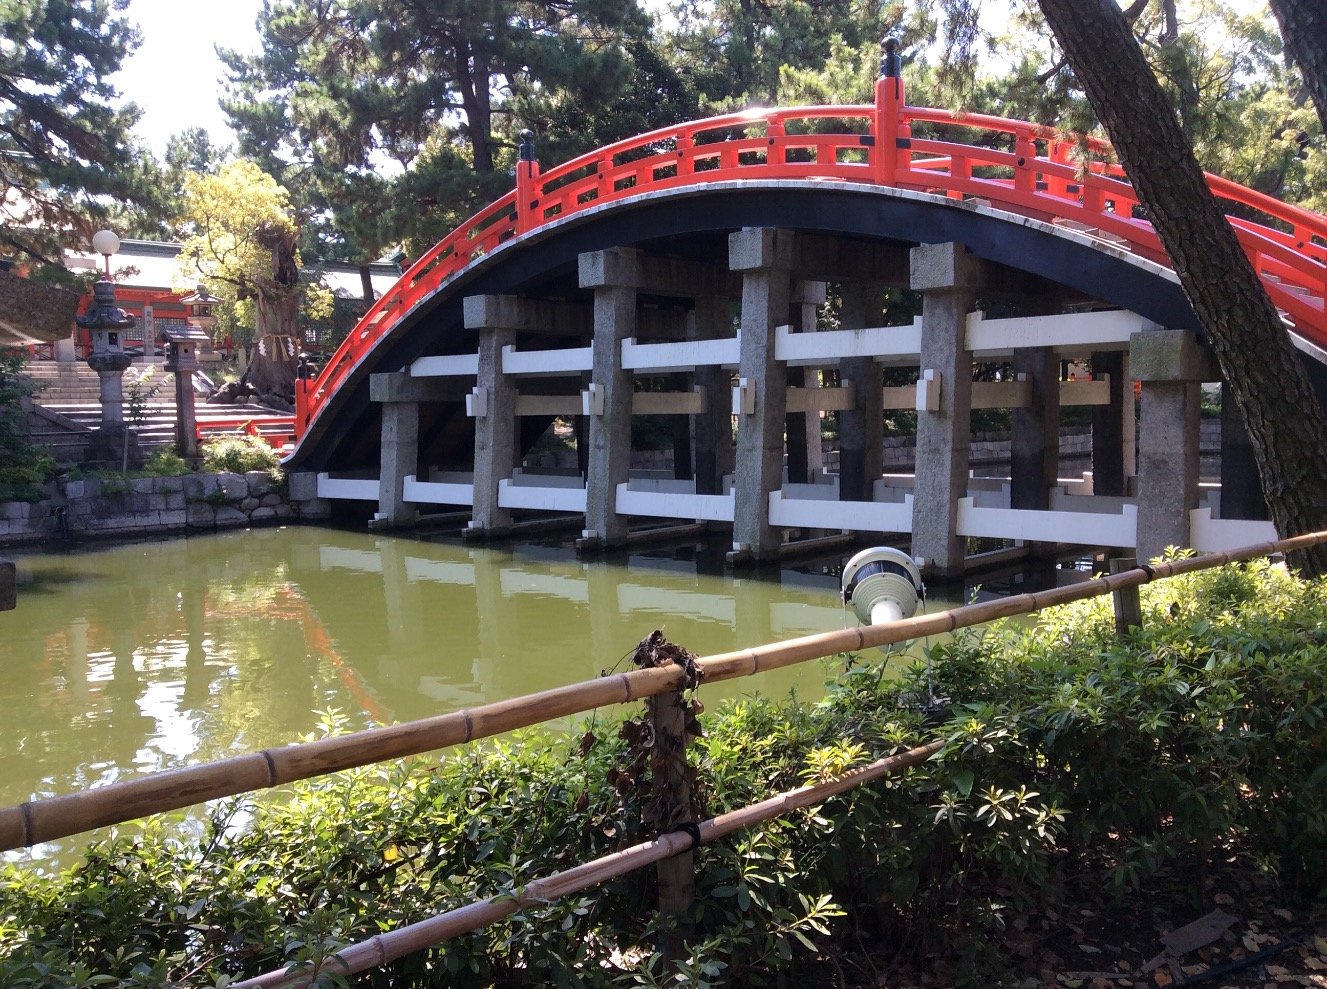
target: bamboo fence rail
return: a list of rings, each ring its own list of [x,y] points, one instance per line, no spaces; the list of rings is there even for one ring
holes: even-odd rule
[[[417,721],[362,731],[317,741],[271,749],[0,809],[0,851],[12,850],[218,798],[237,795],[378,762],[426,753],[614,704],[628,703],[682,688],[684,671],[676,665],[634,671],[577,683]],[[1071,585],[882,624],[823,633],[698,659],[705,683],[733,679],[841,653],[867,649],[944,633],[1069,602],[1138,587],[1153,580],[1302,549],[1327,541],[1327,530],[1233,550],[1152,564]]]
[[[382,966],[400,958],[476,930],[523,909],[540,906],[681,853],[692,847],[691,835],[675,831],[532,882],[512,892],[477,901],[345,947],[324,965],[323,972],[347,976]],[[945,747],[943,740],[934,742],[879,760],[822,783],[783,792],[752,805],[711,818],[699,824],[699,844],[705,844],[732,833],[815,804],[889,774],[921,764]],[[316,974],[308,970],[282,969],[234,984],[234,989],[272,989],[308,986]]]

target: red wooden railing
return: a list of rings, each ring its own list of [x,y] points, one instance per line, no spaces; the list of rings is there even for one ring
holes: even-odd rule
[[[1046,126],[980,114],[906,106],[901,78],[881,78],[874,105],[802,107],[746,111],[668,127],[610,145],[541,173],[537,162],[520,161],[516,189],[471,217],[412,265],[391,290],[375,302],[315,380],[298,382],[294,431],[300,437],[356,366],[400,319],[449,278],[510,239],[585,210],[650,192],[727,181],[828,179],[890,187],[985,203],[1009,212],[1078,229],[1105,242],[1169,268],[1168,259],[1151,224],[1139,216],[1139,201],[1105,141],[1068,135]],[[1327,218],[1211,175],[1208,185],[1236,214],[1230,220],[1275,303],[1307,339],[1327,348]]]

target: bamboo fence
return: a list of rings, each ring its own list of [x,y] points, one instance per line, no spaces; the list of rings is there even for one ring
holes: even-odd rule
[[[675,831],[532,882],[512,892],[477,901],[345,947],[323,965],[322,972],[347,976],[385,965],[400,958],[486,926],[520,910],[541,906],[689,850],[692,846],[692,836]],[[699,823],[699,844],[704,844],[749,827],[821,803],[834,796],[884,776],[923,763],[944,747],[944,741],[936,741],[874,762],[827,781],[778,794],[759,802]],[[318,973],[305,969],[281,969],[234,984],[234,989],[272,989],[309,986]]]
[[[682,688],[684,671],[675,664],[586,681],[426,719],[262,751],[0,809],[0,851],[16,849],[216,799],[282,785],[364,765],[431,752],[614,704],[629,703]],[[1306,548],[1327,541],[1327,530],[1228,551],[1142,566],[1089,581],[882,624],[829,632],[698,659],[705,683],[735,679],[828,656],[888,645],[1036,611],[1051,606],[1134,588],[1154,580]]]

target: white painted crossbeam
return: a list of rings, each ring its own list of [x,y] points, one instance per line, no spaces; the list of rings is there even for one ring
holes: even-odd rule
[[[1063,351],[1080,352],[1093,349],[1120,349],[1127,347],[1129,339],[1133,334],[1143,331],[1148,324],[1140,315],[1124,310],[1105,311],[1042,316],[987,319],[979,311],[968,315],[967,348],[979,357],[1009,354],[1018,349],[1048,347]]]
[[[642,374],[650,374],[689,370],[704,366],[718,366],[736,368],[740,361],[739,338],[727,338],[644,344],[637,343],[635,338],[623,339],[621,359],[623,368]]]
[[[563,375],[592,370],[592,351],[591,347],[520,351],[513,346],[503,346],[502,351],[502,373],[517,376]]]
[[[921,320],[918,316],[911,325],[830,331],[794,332],[790,326],[779,326],[775,332],[775,358],[792,366],[800,366],[832,364],[844,358],[863,357],[878,358],[907,357],[919,355],[922,335]]]
[[[379,481],[375,478],[368,479],[358,478],[335,478],[327,473],[318,473],[316,491],[319,498],[333,500],[353,500],[377,502],[379,498]]]
[[[615,510],[617,514],[655,518],[732,522],[735,516],[735,501],[732,495],[702,495],[681,493],[673,491],[635,489],[628,483],[618,485],[616,491]]]
[[[414,475],[408,475],[404,478],[403,489],[403,500],[410,503],[467,506],[473,506],[473,483],[431,482],[418,481]]]
[[[786,499],[782,491],[772,491],[769,496],[769,515],[771,526],[792,528],[816,528],[846,531],[911,533],[913,496],[909,494],[900,502],[827,501],[820,499]]]
[[[461,376],[475,376],[478,372],[479,356],[477,352],[468,354],[433,356],[420,357],[411,363],[409,371],[411,377]]]
[[[548,484],[515,483],[511,480],[503,479],[499,481],[498,503],[501,508],[509,508],[576,513],[584,513],[586,505],[586,492],[578,479],[573,479],[577,487],[555,486]]]
[[[1190,546],[1199,553],[1222,552],[1259,543],[1280,540],[1274,524],[1270,521],[1213,519],[1211,507],[1190,510]]]
[[[1131,548],[1137,545],[1137,506],[1132,504],[1124,505],[1118,514],[1110,513],[1046,511],[976,507],[971,497],[959,499],[958,505],[957,532],[961,536],[1056,542]]]

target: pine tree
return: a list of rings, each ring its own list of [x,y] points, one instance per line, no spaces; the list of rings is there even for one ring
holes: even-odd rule
[[[140,114],[134,104],[115,106],[119,94],[107,81],[140,40],[137,31],[115,13],[124,10],[128,0],[6,0],[0,7],[0,203],[0,257],[33,267],[36,275],[59,279],[64,275],[60,250],[71,241],[85,243],[104,221],[112,201],[130,202],[142,194],[149,165],[147,156],[130,145],[128,133]]]

